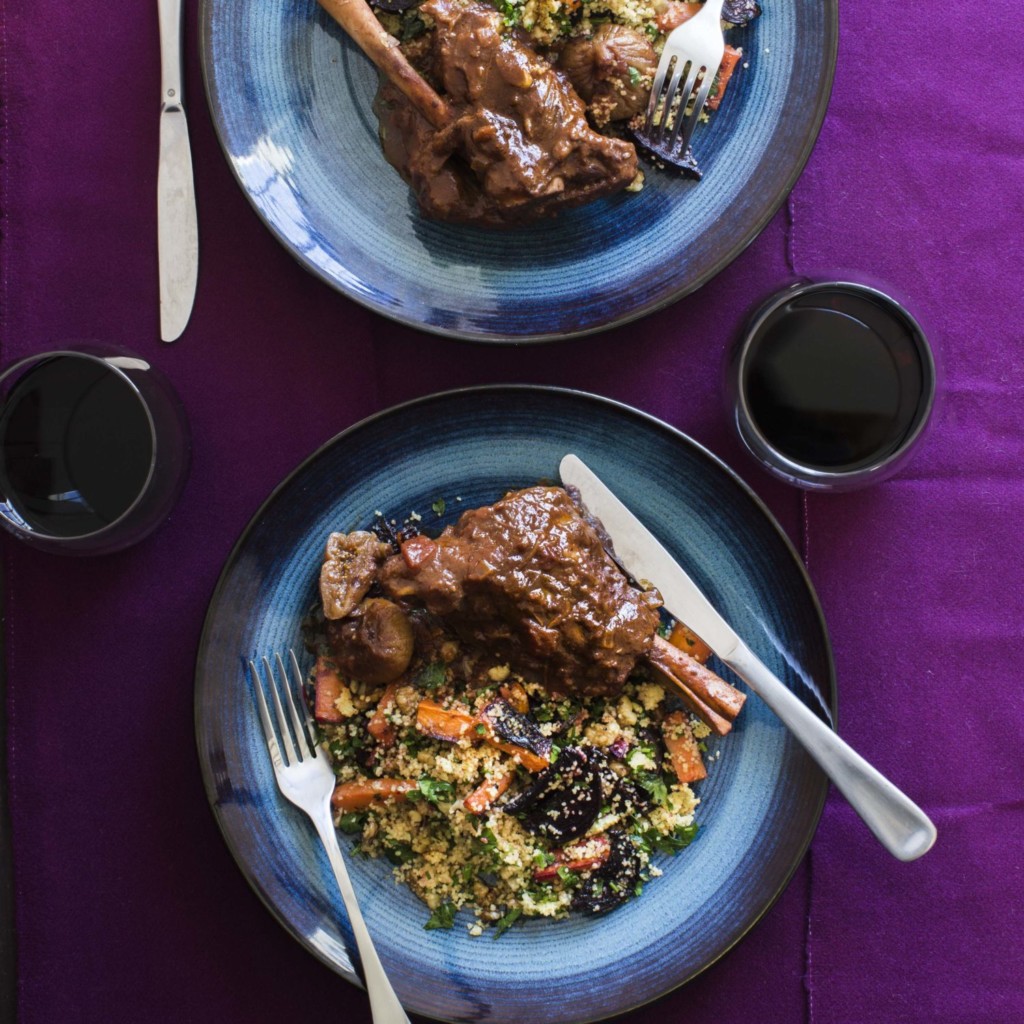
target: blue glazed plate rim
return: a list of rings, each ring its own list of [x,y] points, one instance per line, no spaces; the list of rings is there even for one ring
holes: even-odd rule
[[[216,783],[211,765],[203,755],[203,735],[199,695],[202,684],[202,665],[214,643],[217,607],[232,571],[267,510],[286,494],[294,480],[316,463],[330,449],[351,439],[365,428],[397,414],[467,396],[520,393],[593,403],[595,407],[626,414],[650,429],[691,450],[740,489],[777,538],[793,565],[814,614],[827,666],[827,677],[818,681],[834,725],[837,719],[837,698],[834,660],[823,611],[808,573],[793,544],[765,504],[743,479],[715,454],[677,428],[648,413],[613,399],[580,390],[547,386],[498,384],[458,388],[427,395],[391,406],[358,421],[328,440],[302,461],[269,493],[243,530],[226,559],[211,596],[197,652],[195,678],[195,730],[198,758],[211,812],[239,870],[251,888],[287,933],[323,964],[360,988],[362,984],[355,972],[345,969],[305,938],[264,892],[256,872],[232,840],[218,810]],[[625,1001],[605,1013],[581,1019],[580,1024],[609,1019],[652,1003],[693,980],[733,949],[774,905],[787,887],[804,857],[818,827],[828,792],[828,781],[824,774],[801,841],[793,847],[791,860],[775,888],[732,940],[683,978],[674,979],[665,989],[638,1002]],[[417,1015],[446,1022],[453,1019],[417,1010]]]
[[[789,171],[778,181],[772,194],[764,196],[742,230],[734,233],[733,242],[720,248],[719,255],[681,284],[668,287],[651,300],[622,312],[605,312],[573,329],[506,332],[500,329],[500,310],[492,310],[489,320],[494,325],[483,330],[438,325],[374,298],[333,275],[296,249],[259,206],[233,159],[215,80],[212,42],[215,0],[200,0],[199,56],[205,94],[217,141],[235,180],[259,219],[298,264],[319,280],[365,308],[405,326],[457,340],[493,344],[548,343],[600,333],[628,324],[665,308],[697,290],[720,273],[756,239],[780,209],[803,172],[819,136],[829,106],[838,55],[838,0],[825,0],[822,13],[825,21],[821,82],[804,125],[800,143],[787,152]],[[349,267],[351,274],[358,275],[358,267]]]

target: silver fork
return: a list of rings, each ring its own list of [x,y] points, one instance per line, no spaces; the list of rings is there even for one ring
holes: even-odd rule
[[[673,30],[667,37],[650,94],[644,131],[652,150],[674,162],[685,159],[694,129],[706,104],[709,92],[724,56],[725,44],[721,23],[721,13],[724,0],[706,0],[702,8],[691,18]]]
[[[277,782],[282,794],[310,817],[326,850],[340,890],[359,951],[374,1024],[410,1024],[408,1019],[384,971],[362,916],[338,843],[329,804],[335,783],[333,770],[315,740],[315,729],[302,696],[303,677],[293,650],[288,650],[294,685],[290,685],[284,660],[278,652],[274,656],[283,687],[278,686],[271,660],[265,656],[261,659],[275,710],[277,733],[272,722],[260,674],[254,661],[249,661],[260,717]],[[293,696],[293,687],[298,696],[298,707]],[[283,688],[284,705],[279,694]]]

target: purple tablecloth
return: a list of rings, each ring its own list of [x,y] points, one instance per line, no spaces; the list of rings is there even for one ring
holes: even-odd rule
[[[7,612],[8,791],[13,834],[19,1018],[27,1024],[86,1021],[369,1020],[363,995],[315,961],[267,913],[236,868],[207,807],[192,737],[192,666],[207,600],[230,547],[267,492],[312,449],[359,418],[403,399],[460,384],[515,381],[554,383],[604,393],[664,418],[732,463],[767,501],[806,558],[835,642],[842,734],[924,806],[940,828],[935,850],[909,866],[891,859],[834,793],[810,852],[783,897],[738,947],[690,985],[622,1019],[640,1022],[1013,1022],[1024,1020],[1024,701],[1021,697],[1024,361],[1020,323],[1024,177],[1024,71],[1010,37],[1020,13],[1008,0],[957,10],[915,0],[843,5],[839,67],[829,114],[817,148],[786,206],[748,251],[699,293],[640,323],[589,339],[538,348],[473,347],[400,328],[355,306],[300,269],[257,220],[220,154],[204,103],[196,53],[196,4],[187,5],[187,83],[201,231],[201,273],[194,315],[185,336],[172,347],[158,341],[155,205],[158,78],[156,4],[122,1],[73,7],[50,0],[2,0],[0,326],[4,362],[68,339],[104,338],[139,352],[167,373],[184,397],[196,438],[191,479],[169,524],[133,551],[97,560],[61,560],[3,541]],[[747,460],[728,433],[717,386],[722,355],[746,308],[793,274],[823,274],[840,267],[882,278],[911,303],[944,355],[942,413],[918,457],[899,478],[853,496],[807,496],[771,481]]]

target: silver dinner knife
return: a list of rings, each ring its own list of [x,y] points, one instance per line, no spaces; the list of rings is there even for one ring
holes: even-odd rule
[[[191,156],[185,112],[182,103],[182,17],[181,0],[158,0],[162,88],[157,209],[161,339],[166,342],[174,341],[182,334],[189,319],[195,295],[198,267],[198,231]]]
[[[926,854],[936,840],[936,828],[924,812],[826,725],[765,666],[734,631],[662,545],[577,456],[569,454],[561,460],[560,473],[563,483],[577,489],[586,510],[600,521],[613,544],[615,558],[635,579],[647,581],[659,589],[668,612],[698,635],[730,669],[743,679],[791,731],[888,851],[905,862]]]

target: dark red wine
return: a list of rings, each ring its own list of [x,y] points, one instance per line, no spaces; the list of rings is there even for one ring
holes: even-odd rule
[[[57,537],[76,537],[95,532],[119,519],[143,492],[149,477],[154,452],[152,429],[143,402],[128,382],[100,361],[70,356],[55,356],[29,371],[13,385],[0,417],[0,484],[4,496],[32,529]]]
[[[921,336],[910,319],[898,315],[898,309],[875,299],[871,293],[824,286],[797,295],[768,314],[748,348],[743,385],[752,422],[777,452],[802,465],[835,472],[847,472],[883,461],[900,448],[922,420],[933,383],[931,365],[923,349]]]

